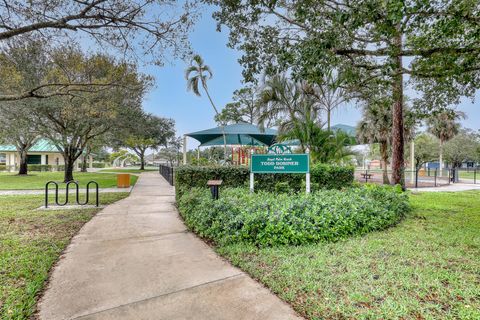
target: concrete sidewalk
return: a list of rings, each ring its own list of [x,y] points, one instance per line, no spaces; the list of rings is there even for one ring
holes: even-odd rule
[[[480,184],[466,183],[453,183],[445,186],[433,187],[411,188],[407,188],[413,192],[457,192],[473,190],[480,190]]]
[[[179,217],[174,206],[174,190],[157,172],[142,174],[129,197],[105,208],[84,226],[69,246],[53,272],[48,287],[39,303],[39,318],[47,320],[64,319],[150,319],[161,320],[190,319],[194,320],[235,319],[242,320],[259,319],[300,319],[289,306],[241,271],[218,257],[211,248],[186,229]]]

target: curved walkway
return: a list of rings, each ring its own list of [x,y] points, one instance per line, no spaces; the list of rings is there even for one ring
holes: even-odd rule
[[[48,286],[39,304],[38,318],[47,320],[64,319],[144,319],[167,320],[184,319],[201,320],[228,319],[243,320],[260,319],[265,320],[300,319],[289,306],[241,271],[217,256],[212,249],[185,228],[174,207],[174,189],[156,172],[142,174],[129,197],[107,207],[86,224],[68,247],[53,272]]]

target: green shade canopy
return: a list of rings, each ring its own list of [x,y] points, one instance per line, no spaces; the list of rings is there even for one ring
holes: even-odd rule
[[[251,145],[253,146],[264,145],[270,146],[274,143],[278,132],[274,129],[265,129],[263,132],[258,126],[250,124],[234,124],[225,126],[224,129],[226,137],[226,145]],[[206,146],[223,145],[224,143],[222,128],[220,127],[213,128],[187,134],[186,136],[191,137],[199,141],[201,146]]]

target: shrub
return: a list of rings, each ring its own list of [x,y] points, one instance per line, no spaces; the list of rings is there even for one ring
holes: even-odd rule
[[[177,194],[177,198],[181,196],[184,190],[188,190],[194,187],[206,187],[207,180],[218,179],[223,180],[223,187],[238,187],[248,185],[249,181],[249,168],[240,166],[181,166],[175,169],[175,183]],[[312,190],[327,189],[338,189],[350,186],[353,182],[354,178],[354,169],[351,167],[344,167],[322,164],[317,164],[311,167],[311,178]],[[255,174],[255,189],[258,190],[282,192],[296,192],[305,190],[305,174]]]
[[[340,189],[352,185],[354,178],[354,168],[349,166],[350,167],[335,166],[324,164],[316,164],[310,169],[311,177],[311,181],[315,184],[313,188]]]
[[[223,180],[223,187],[234,187],[243,186],[248,179],[249,175],[249,169],[245,167],[229,166],[180,166],[175,169],[175,184],[177,196],[179,196],[186,190],[196,187],[205,188],[208,180]]]
[[[106,166],[107,165],[103,162],[93,162],[92,165],[93,168],[105,168]]]
[[[6,165],[1,164],[0,167],[0,171],[6,171],[7,169]]]
[[[32,164],[29,164],[28,166],[28,170],[30,171],[45,172],[52,171],[52,166],[50,165]]]
[[[28,167],[28,171],[37,172],[47,172],[60,171],[64,171],[65,169],[65,165],[49,165],[33,164],[29,164]],[[15,168],[16,170],[19,168]]]
[[[181,214],[189,227],[200,235],[222,245],[239,242],[251,243],[260,246],[287,245],[285,244],[297,245],[322,241],[335,241],[353,235],[361,235],[371,231],[383,229],[396,224],[409,209],[407,196],[399,188],[380,186],[367,186],[342,190],[321,190],[308,195],[301,193],[292,195],[263,192],[252,193],[240,188],[228,188],[220,192],[220,200],[212,200],[208,190],[201,188],[195,188],[181,196],[178,203]]]

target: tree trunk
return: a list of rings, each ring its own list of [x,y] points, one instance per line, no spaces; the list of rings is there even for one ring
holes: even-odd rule
[[[329,132],[331,128],[331,110],[329,107],[327,110],[327,128]]]
[[[383,184],[390,184],[389,178],[388,175],[388,146],[386,142],[381,142],[380,145],[380,151],[382,159],[383,164]]]
[[[144,151],[139,154],[139,155],[141,163],[140,168],[140,170],[145,170],[145,159],[144,161],[145,155],[144,157],[145,153]]]
[[[81,167],[81,172],[87,172],[88,162],[88,156],[84,156],[83,159]]]
[[[88,147],[86,147],[85,150],[82,161],[81,168],[81,172],[87,172],[88,164],[88,159],[90,155],[91,151],[92,150]]]
[[[443,161],[443,142],[444,141],[440,140],[439,157],[439,177],[442,177]]]
[[[64,183],[75,180],[74,179],[73,175],[74,165],[75,160],[73,156],[73,155],[68,154],[64,154],[65,165],[64,178]]]
[[[402,36],[399,30],[400,26],[397,26],[398,33],[394,40],[394,44],[397,50],[398,50],[397,55],[394,59],[395,67],[395,73],[393,77],[393,102],[394,100],[392,111],[393,120],[392,129],[392,180],[393,184],[400,184],[405,191],[404,168],[404,140],[403,97],[403,74],[402,57],[399,51],[402,49]]]
[[[19,171],[18,174],[21,175],[27,175],[28,173],[27,155],[27,151],[25,150],[21,150],[19,151],[20,159]]]

